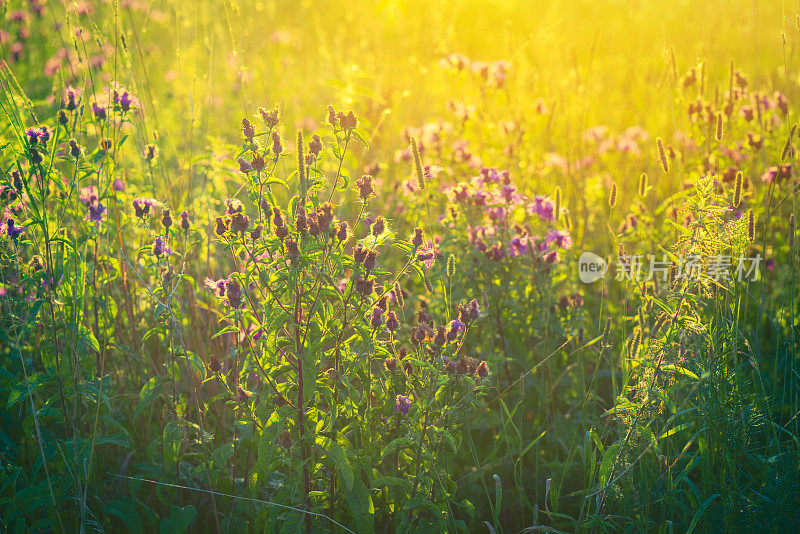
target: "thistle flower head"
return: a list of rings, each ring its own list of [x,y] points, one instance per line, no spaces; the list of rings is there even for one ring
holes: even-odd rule
[[[410,409],[411,401],[409,397],[404,395],[399,394],[396,396],[395,411],[400,412],[407,416]]]

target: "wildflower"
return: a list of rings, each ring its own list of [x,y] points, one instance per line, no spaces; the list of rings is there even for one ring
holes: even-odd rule
[[[356,185],[359,189],[359,195],[363,202],[365,201],[374,195],[373,180],[373,176],[364,174],[361,178],[356,181]]]
[[[448,341],[452,342],[458,337],[458,333],[465,330],[466,326],[464,323],[457,319],[453,319],[448,325],[446,337]]]
[[[366,251],[366,256],[363,262],[363,264],[367,272],[372,271],[375,267],[378,253],[376,249],[370,249]]]
[[[251,231],[250,235],[252,240],[255,241],[261,238],[263,227],[260,223]]]
[[[155,160],[158,156],[158,147],[154,144],[147,144],[144,149],[144,156],[147,161],[151,161]]]
[[[363,263],[366,257],[367,253],[367,248],[360,243],[353,249],[353,256],[355,261],[359,263]]]
[[[423,263],[426,268],[429,268],[435,263],[436,255],[435,251],[431,242],[426,242],[419,250],[417,253],[417,260]]]
[[[113,183],[113,187],[115,191],[120,192],[124,192],[125,190],[125,185],[124,181],[120,178],[116,178]]]
[[[438,347],[442,348],[445,344],[447,339],[446,330],[444,326],[438,326],[436,335],[434,339],[434,344]]]
[[[173,222],[171,217],[170,210],[168,209],[164,209],[162,213],[162,217],[161,222],[164,227],[168,231]]]
[[[181,219],[181,228],[186,231],[188,231],[190,227],[189,215],[188,211],[183,210],[180,215]]]
[[[267,110],[263,108],[258,108],[258,112],[263,120],[267,127],[271,129],[275,127],[279,122],[279,111],[277,106],[272,110]]]
[[[392,357],[391,357],[384,359],[384,364],[386,369],[389,371],[395,371],[397,368],[397,359]]]
[[[354,283],[356,291],[365,297],[370,296],[374,291],[374,279],[370,278],[365,279],[359,276],[354,279]]]
[[[401,412],[405,415],[407,415],[409,411],[411,404],[411,400],[406,396],[399,394],[396,397],[395,412]]]
[[[221,370],[221,363],[217,357],[211,353],[208,365],[208,369],[213,373],[219,373]]]
[[[380,327],[383,323],[383,317],[382,317],[384,310],[377,306],[372,309],[371,315],[370,324],[372,328],[376,328]]]
[[[343,278],[338,281],[337,287],[338,291],[342,294],[344,294],[349,283],[349,279],[347,278]]]
[[[568,250],[572,245],[572,238],[568,232],[553,229],[549,230],[547,235],[546,240],[549,243],[555,244],[555,246]]]
[[[105,120],[107,117],[107,112],[104,106],[100,105],[96,102],[92,102],[92,111],[94,115],[97,120]]]
[[[483,379],[489,376],[489,370],[488,365],[486,361],[481,361],[476,370],[476,374],[479,379]]]
[[[228,198],[225,202],[227,207],[226,212],[227,215],[232,215],[236,213],[240,213],[243,212],[244,207],[242,203],[238,199],[232,198]]]
[[[393,332],[399,328],[399,322],[396,313],[393,311],[389,311],[386,320],[386,324],[387,328]]]
[[[319,135],[313,135],[312,140],[309,144],[309,152],[316,157],[321,152],[322,148],[322,143]]]
[[[26,135],[29,139],[30,145],[36,145],[40,143],[44,146],[51,137],[51,130],[46,126],[38,126],[30,128],[26,131]]]
[[[204,282],[205,286],[215,292],[216,296],[221,298],[225,296],[226,288],[226,279],[223,278],[215,281],[207,277]]]
[[[337,115],[340,125],[343,130],[354,130],[357,126],[358,122],[356,117],[353,111],[349,111],[346,115],[341,112]]]
[[[272,153],[277,157],[282,153],[283,149],[281,142],[280,137],[277,132],[273,132],[272,135],[273,144],[272,145]]]
[[[12,218],[8,218],[6,224],[6,233],[10,239],[15,240],[24,232],[25,227],[15,225],[15,220]]]
[[[150,208],[160,205],[158,201],[152,198],[146,197],[141,197],[134,200],[132,204],[135,210],[136,217],[144,217],[150,214]]]
[[[300,254],[300,250],[297,242],[290,238],[285,241],[285,245],[288,256],[292,259],[296,259]]]
[[[70,111],[77,109],[80,101],[80,94],[78,90],[71,86],[66,87],[62,96],[61,103],[62,108],[64,108]]]
[[[280,208],[276,206],[272,212],[273,218],[273,222],[276,227],[283,227],[285,224],[283,216]]]
[[[233,214],[230,221],[230,230],[235,233],[242,234],[248,229],[250,220],[248,216],[244,215],[242,212],[238,211]]]
[[[318,223],[320,231],[326,233],[330,227],[333,221],[334,217],[333,207],[330,203],[325,203],[318,207],[316,214]]]
[[[245,173],[245,174],[253,170],[251,163],[247,161],[244,157],[239,157],[237,160],[238,165],[239,163],[239,168],[240,172]]]
[[[347,241],[348,231],[348,227],[347,222],[341,222],[339,225],[338,230],[336,235],[338,240],[341,242]]]
[[[385,231],[385,221],[382,216],[378,216],[375,221],[372,227],[372,234],[375,238],[379,236]]]
[[[104,214],[107,208],[98,202],[96,200],[94,203],[88,206],[88,212],[87,219],[93,222],[98,223],[103,221]]]
[[[259,154],[255,154],[252,159],[250,163],[250,167],[255,171],[260,172],[264,170],[266,163],[263,157]]]
[[[529,214],[537,214],[543,221],[553,221],[555,212],[552,200],[548,197],[537,195],[529,205],[528,203],[527,209]]]
[[[245,138],[251,141],[255,135],[255,129],[247,118],[243,118],[241,122],[241,129],[243,134]]]
[[[423,243],[424,240],[423,231],[421,228],[417,227],[414,231],[414,236],[412,237],[411,242],[415,249],[419,248]]]
[[[70,154],[75,160],[79,159],[82,153],[81,148],[78,144],[74,139],[69,139]]]
[[[154,241],[152,252],[158,259],[163,254],[167,256],[171,255],[173,252],[168,246],[163,238],[159,236],[157,236]]]
[[[230,306],[235,309],[241,308],[242,303],[242,292],[241,287],[237,280],[232,277],[228,277],[225,281],[225,292]]]
[[[223,236],[227,232],[228,228],[228,222],[222,217],[217,217],[216,219],[215,234],[219,236]]]

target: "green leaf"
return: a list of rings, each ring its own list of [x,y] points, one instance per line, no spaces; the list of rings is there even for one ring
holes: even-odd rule
[[[324,452],[327,457],[337,468],[348,491],[353,490],[354,480],[354,475],[352,467],[343,448],[340,444],[323,435],[316,438],[316,445]]]
[[[159,524],[159,534],[181,534],[186,532],[197,516],[197,511],[194,506],[190,505],[181,507],[170,505],[170,517],[162,519]]]

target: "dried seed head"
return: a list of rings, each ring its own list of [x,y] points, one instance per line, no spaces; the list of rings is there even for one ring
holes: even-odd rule
[[[404,297],[403,292],[400,286],[399,282],[395,281],[393,289],[396,301],[398,306],[402,308],[404,305]]]
[[[642,339],[642,334],[641,330],[637,330],[637,332],[634,338],[632,343],[630,352],[631,358],[636,358]]]
[[[564,221],[565,227],[568,231],[572,229],[572,219],[569,211],[565,209],[564,216]],[[532,249],[529,248],[530,251],[533,252]]]
[[[648,182],[648,177],[646,173],[642,173],[640,177],[639,186],[639,193],[640,197],[644,197],[645,196],[647,192]]]
[[[716,133],[715,138],[717,141],[721,141],[723,136],[723,113],[717,113],[716,129]]]
[[[795,215],[791,214],[789,218],[788,231],[788,243],[790,251],[794,251],[795,242],[796,226]]]
[[[424,279],[424,284],[425,288],[428,293],[432,293],[433,291],[433,287],[430,281],[426,275]]]
[[[208,365],[208,369],[213,373],[217,373],[221,371],[221,363],[215,354],[211,354]]]
[[[612,318],[608,318],[605,325],[603,332],[603,337],[601,341],[601,347],[605,347],[609,345],[612,322]]]
[[[786,141],[781,154],[781,162],[785,161],[790,155],[792,151],[791,141],[797,128],[797,124],[796,123],[792,125],[790,133],[786,140]]]
[[[748,213],[748,238],[751,243],[755,241],[755,217],[754,212],[751,208]]]
[[[448,258],[447,264],[446,268],[447,276],[451,278],[454,276],[456,271],[455,266],[455,257],[452,253]]]
[[[617,188],[616,183],[612,183],[612,186],[608,201],[609,205],[609,207],[614,207],[616,203],[617,199]]]
[[[421,157],[416,138],[411,137],[411,144],[414,161],[414,167],[417,179],[419,191],[425,190],[425,181]]]
[[[739,205],[741,201],[741,196],[743,175],[742,172],[738,172],[736,178],[735,188],[734,193],[733,208],[736,209]]]
[[[668,173],[669,167],[666,153],[664,145],[662,140],[659,136],[657,139],[657,146],[661,165],[663,172]]]

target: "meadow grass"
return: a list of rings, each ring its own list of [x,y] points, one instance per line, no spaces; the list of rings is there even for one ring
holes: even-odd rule
[[[22,0],[0,4],[0,207],[0,353],[0,523],[3,531],[260,532],[794,532],[800,524],[800,396],[797,354],[796,125],[798,7],[784,2],[514,1],[410,2],[49,2]],[[584,251],[611,266],[603,279],[580,280]]]

